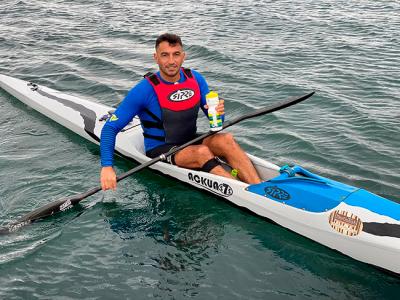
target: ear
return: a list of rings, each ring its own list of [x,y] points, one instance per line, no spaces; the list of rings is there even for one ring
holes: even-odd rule
[[[157,54],[155,51],[153,54],[153,58],[157,64]]]

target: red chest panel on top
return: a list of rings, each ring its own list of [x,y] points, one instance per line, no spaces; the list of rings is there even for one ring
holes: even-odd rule
[[[192,77],[188,77],[184,72],[186,79],[184,82],[175,84],[167,84],[163,82],[157,77],[159,83],[155,84],[154,78],[146,77],[152,85],[157,95],[158,100],[161,108],[168,109],[174,111],[180,111],[189,109],[195,107],[199,103],[200,99],[200,90],[197,81]],[[152,76],[157,76],[153,74]]]

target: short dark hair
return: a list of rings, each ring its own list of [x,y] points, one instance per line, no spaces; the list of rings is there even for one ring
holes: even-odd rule
[[[183,45],[181,39],[178,35],[170,33],[163,33],[165,34],[161,34],[156,40],[155,46],[156,50],[160,43],[167,41],[170,45],[174,45],[178,44],[183,47]]]

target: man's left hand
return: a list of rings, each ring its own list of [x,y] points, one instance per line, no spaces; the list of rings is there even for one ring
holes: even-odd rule
[[[219,103],[216,108],[216,110],[220,115],[224,115],[224,101],[225,100],[221,99],[220,98]],[[208,109],[209,108],[207,104],[203,106],[206,108],[204,109]]]
[[[220,115],[224,115],[224,101],[225,100],[221,99],[220,98],[219,103],[216,108],[216,110]]]

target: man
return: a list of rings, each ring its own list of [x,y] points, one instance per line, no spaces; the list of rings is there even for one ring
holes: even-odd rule
[[[116,176],[113,166],[113,156],[116,134],[127,125],[135,115],[139,115],[144,133],[146,155],[153,158],[167,152],[173,147],[180,145],[196,137],[196,122],[199,106],[207,116],[207,108],[205,96],[209,91],[206,81],[199,73],[182,67],[186,55],[180,37],[173,34],[166,33],[159,36],[156,41],[154,59],[160,70],[155,74],[148,73],[128,94],[111,117],[104,126],[101,135],[101,160],[102,166],[100,178],[102,190],[116,189]],[[181,167],[201,170],[229,178],[234,177],[222,167],[220,161],[215,157],[223,157],[233,168],[237,169],[239,179],[248,183],[257,183],[261,181],[249,158],[236,142],[230,133],[218,133],[205,139],[201,143],[184,148],[167,160],[171,163]],[[224,103],[222,99],[216,109],[220,114],[224,115]],[[185,95],[181,93],[187,91]]]

